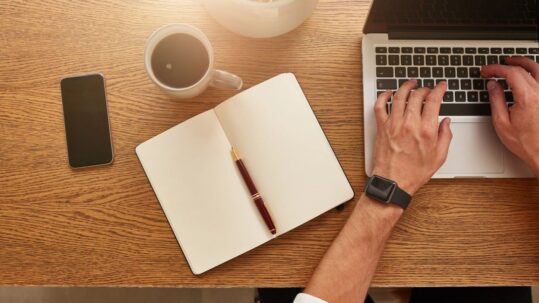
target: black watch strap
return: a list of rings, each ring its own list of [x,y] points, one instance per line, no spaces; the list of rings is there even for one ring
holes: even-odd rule
[[[391,180],[376,175],[372,175],[374,176],[369,177],[367,184],[365,186],[365,194],[369,197],[380,202],[384,203],[389,204],[389,203],[397,205],[405,210],[411,201],[411,197],[408,193],[401,189],[395,181]]]
[[[397,205],[403,208],[405,210],[411,201],[411,196],[399,187],[397,185],[396,187],[392,197],[391,201],[388,201],[388,203],[392,203]]]

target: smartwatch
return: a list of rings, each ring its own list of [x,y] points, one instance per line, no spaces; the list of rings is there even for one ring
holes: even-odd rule
[[[368,181],[364,189],[366,196],[380,202],[387,204],[395,204],[405,209],[411,201],[411,196],[403,190],[399,188],[396,182],[376,175],[372,175],[374,176],[369,177]]]

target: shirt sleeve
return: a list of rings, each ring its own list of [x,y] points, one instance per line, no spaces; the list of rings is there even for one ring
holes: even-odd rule
[[[296,296],[294,302],[292,303],[329,303],[325,301],[311,295],[303,293],[301,293]]]

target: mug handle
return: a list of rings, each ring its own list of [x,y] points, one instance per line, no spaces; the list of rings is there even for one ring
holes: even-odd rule
[[[243,82],[241,78],[231,73],[217,69],[213,71],[212,78],[209,85],[214,88],[229,89],[233,89],[238,90],[242,88]]]

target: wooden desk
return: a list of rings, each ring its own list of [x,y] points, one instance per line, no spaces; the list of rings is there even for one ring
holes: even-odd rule
[[[211,89],[193,100],[173,101],[152,84],[144,72],[143,55],[146,38],[162,24],[177,22],[190,23],[202,29],[214,44],[218,67],[238,74],[244,79],[246,88],[282,72],[290,71],[296,74],[357,195],[361,192],[365,179],[364,172],[362,118],[362,84],[360,46],[362,28],[370,1],[323,0],[313,15],[304,25],[289,34],[273,39],[255,40],[238,37],[216,24],[195,0],[161,1],[3,1],[0,22],[0,285],[184,286],[189,287],[224,286],[304,286],[318,261],[349,215],[352,203],[341,213],[333,211],[200,277],[192,275],[134,152],[136,145],[190,117],[213,107],[235,92]],[[374,286],[463,285],[523,285],[539,283],[539,188],[534,180],[437,180],[431,182],[419,192],[397,227],[388,245],[373,282]],[[76,171],[68,169],[59,86],[59,81],[63,76],[100,70],[107,78],[110,117],[116,158],[112,166]]]

